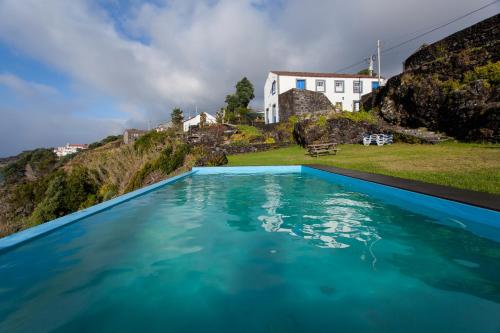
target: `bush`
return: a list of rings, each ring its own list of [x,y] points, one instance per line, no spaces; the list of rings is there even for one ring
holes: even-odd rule
[[[489,62],[486,65],[477,67],[472,71],[469,71],[464,74],[464,78],[463,82],[467,84],[477,80],[486,80],[489,84],[496,85],[500,83],[500,61],[494,62],[496,63]]]
[[[175,151],[172,146],[167,146],[154,161],[148,162],[138,171],[133,176],[126,188],[126,193],[142,186],[147,176],[156,171],[159,170],[168,175],[184,164],[185,157],[189,152],[189,146],[184,144],[176,146]]]
[[[237,125],[238,133],[234,134],[231,139],[233,145],[243,145],[248,144],[255,141],[264,140],[264,136],[261,130],[253,126],[245,125]]]
[[[454,80],[449,80],[445,81],[442,83],[442,87],[446,92],[450,92],[460,90],[461,86],[461,85],[458,81]]]
[[[94,149],[114,141],[121,140],[123,136],[121,135],[110,135],[112,136],[108,136],[100,141],[96,142],[90,144],[88,148],[90,149]]]
[[[57,171],[50,175],[46,189],[42,197],[43,198],[36,206],[29,220],[30,225],[36,225],[59,217],[89,206],[98,202],[96,194],[98,187],[98,183],[95,175],[91,171],[81,166],[74,169],[69,173],[61,171]]]
[[[52,171],[58,162],[57,156],[55,154],[52,150],[43,148],[24,152],[19,155],[19,159],[6,165],[0,171],[2,177],[6,183],[11,184],[19,182],[24,179],[26,167],[29,165],[35,177],[40,177]]]
[[[167,143],[169,138],[169,132],[167,131],[162,132],[150,131],[137,139],[134,143],[134,149],[141,153],[148,151],[158,146],[163,145]]]
[[[377,118],[375,114],[373,112],[367,111],[353,112],[345,111],[340,113],[333,115],[333,118],[346,118],[351,120],[355,122],[359,122],[364,121],[373,124],[377,122]]]

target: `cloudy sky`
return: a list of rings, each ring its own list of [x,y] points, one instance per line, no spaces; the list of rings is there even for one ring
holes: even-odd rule
[[[200,111],[213,112],[223,105],[225,95],[233,91],[235,82],[245,75],[255,84],[256,92],[255,107],[261,107],[264,80],[269,70],[325,71],[334,72],[375,53],[376,40],[381,38],[383,47],[387,48],[487,4],[493,0],[324,0],[197,0],[0,0],[0,156],[6,156],[37,147],[62,145],[68,142],[78,143],[91,142],[110,134],[117,134],[127,127],[147,128],[148,123],[155,124],[169,119],[170,110],[177,105],[194,114],[195,104]],[[382,59],[382,74],[388,77],[401,71],[401,62],[424,42],[432,42],[499,12],[500,6],[498,2],[492,6],[384,55]],[[358,65],[345,72],[356,72],[366,66]]]

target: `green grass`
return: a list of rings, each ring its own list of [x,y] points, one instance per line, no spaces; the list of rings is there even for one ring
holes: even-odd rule
[[[305,154],[305,150],[297,146],[255,153],[228,156],[229,166],[250,165],[280,165],[321,164],[393,176],[477,191],[500,194],[500,144],[481,144],[445,143],[440,145],[396,144],[384,147],[356,145],[341,145],[338,154],[333,156],[311,157]]]

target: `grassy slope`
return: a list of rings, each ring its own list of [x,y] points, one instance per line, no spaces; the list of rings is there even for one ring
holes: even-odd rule
[[[298,146],[257,153],[252,153],[229,156],[229,165],[283,165],[316,163],[399,177],[478,191],[500,194],[500,145],[484,144],[447,143],[438,145],[420,145],[398,144],[383,147],[355,145],[341,145],[341,151],[335,156],[327,156],[315,158],[305,155],[305,151]]]

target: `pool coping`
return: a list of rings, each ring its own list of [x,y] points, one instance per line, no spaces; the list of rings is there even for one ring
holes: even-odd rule
[[[435,197],[474,206],[500,212],[500,195],[461,189],[452,187],[396,177],[353,170],[317,164],[305,164],[304,166],[323,171],[366,181],[410,191]]]

